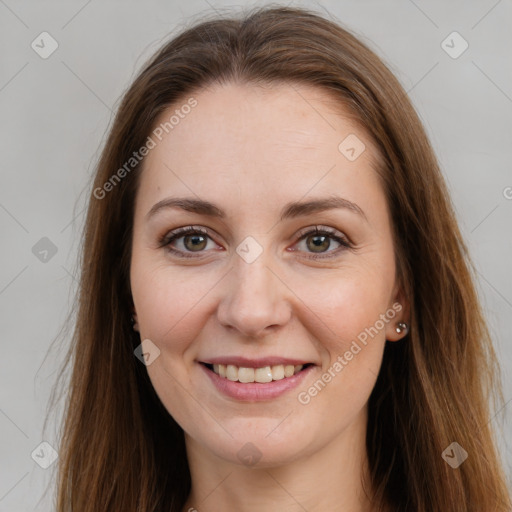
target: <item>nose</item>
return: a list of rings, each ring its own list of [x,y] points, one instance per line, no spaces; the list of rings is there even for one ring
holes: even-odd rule
[[[237,331],[243,336],[249,338],[261,337],[284,326],[290,320],[291,312],[290,292],[264,256],[265,252],[255,261],[248,263],[238,256],[235,257],[234,268],[229,274],[229,278],[225,283],[225,289],[217,310],[218,321],[228,329]]]

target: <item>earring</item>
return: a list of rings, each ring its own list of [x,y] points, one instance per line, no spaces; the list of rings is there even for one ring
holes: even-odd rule
[[[401,333],[408,330],[408,325],[404,322],[400,322],[397,326],[395,330],[396,330],[396,332],[400,334]]]

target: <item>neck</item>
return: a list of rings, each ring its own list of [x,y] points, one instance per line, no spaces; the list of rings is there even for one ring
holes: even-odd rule
[[[264,510],[278,510],[293,512],[335,510],[339,512],[371,512],[371,506],[363,490],[362,481],[367,476],[366,439],[367,409],[363,408],[359,415],[348,427],[320,449],[307,457],[303,457],[281,465],[264,468],[247,467],[220,459],[186,435],[186,442],[192,485],[191,492],[182,512],[217,512],[229,510],[236,510],[240,512],[252,512]]]

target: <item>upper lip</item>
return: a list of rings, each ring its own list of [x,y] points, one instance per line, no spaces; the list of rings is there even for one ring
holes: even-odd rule
[[[287,365],[292,365],[296,366],[299,365],[314,364],[310,361],[300,359],[286,358],[275,356],[254,359],[238,356],[222,356],[218,357],[214,357],[201,360],[198,362],[205,364],[214,364],[233,365],[238,367],[255,368],[260,368],[268,366]]]

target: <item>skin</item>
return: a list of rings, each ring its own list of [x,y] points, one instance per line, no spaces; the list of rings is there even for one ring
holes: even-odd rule
[[[390,219],[384,193],[374,167],[379,158],[369,137],[349,118],[334,109],[333,100],[326,91],[305,85],[263,87],[231,83],[204,89],[193,95],[199,104],[146,156],[136,201],[130,276],[137,330],[161,351],[146,370],[164,406],[184,430],[193,488],[183,511],[303,511],[334,510],[356,512],[372,510],[362,490],[361,478],[365,475],[367,403],[379,372],[385,343],[400,340],[404,335],[394,331],[399,321],[408,321],[408,310],[395,274],[395,261]],[[224,355],[297,357],[317,364],[300,386],[275,399],[261,402],[241,402],[219,393],[207,377],[197,360]],[[352,342],[398,302],[403,307],[337,374],[307,405],[298,402],[298,394],[309,389],[350,347]],[[334,194],[354,202],[364,211],[366,218],[348,209],[333,209],[280,222],[280,210],[287,202],[328,197]],[[172,195],[206,199],[227,212],[223,220],[175,208],[162,210],[148,220],[145,216],[155,203]],[[202,227],[209,232],[198,250],[184,235],[171,245],[193,257],[181,258],[158,244],[159,238],[183,226]],[[351,241],[352,249],[344,249],[331,237],[320,246],[329,258],[315,260],[314,235],[300,238],[299,229],[328,226]],[[350,134],[355,134],[367,148],[355,161],[349,161],[337,147]],[[235,250],[248,235],[258,241],[263,252],[249,264]],[[236,455],[250,441],[261,456],[255,465],[245,465]],[[158,122],[166,120],[182,104],[171,106]]]

